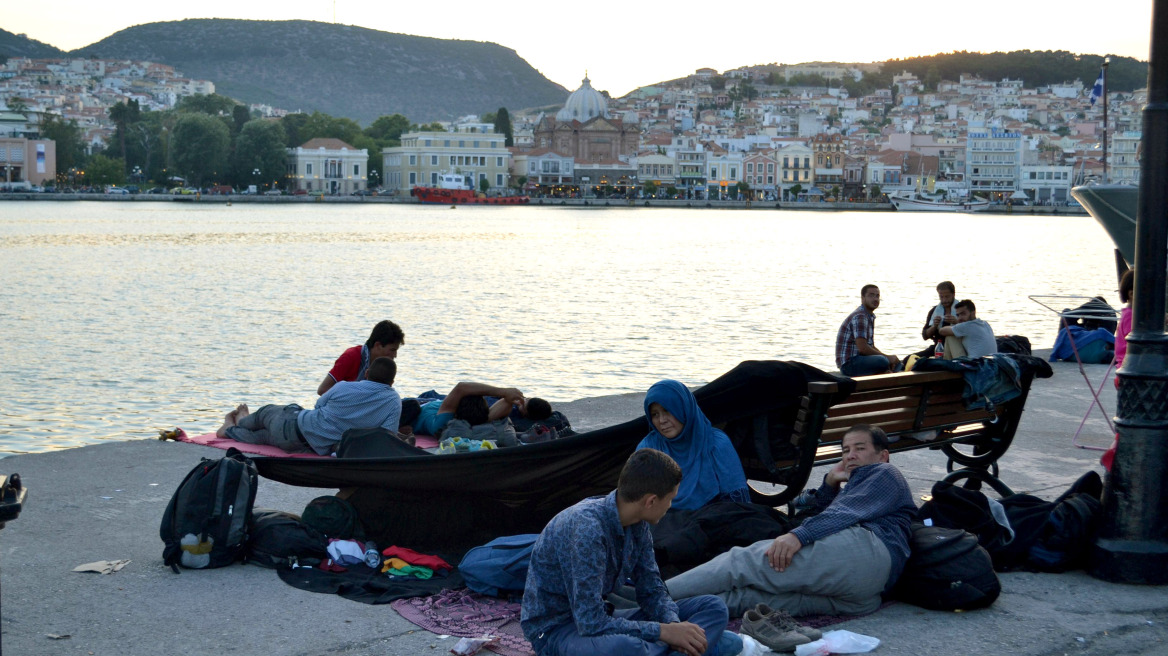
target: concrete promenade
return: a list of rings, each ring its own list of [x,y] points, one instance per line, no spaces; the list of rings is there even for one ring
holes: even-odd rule
[[[447,653],[456,640],[442,639],[402,619],[389,606],[371,606],[286,586],[273,571],[249,565],[174,574],[162,564],[158,526],[164,508],[178,482],[201,457],[222,457],[223,451],[193,445],[144,439],[3,459],[0,473],[20,473],[30,493],[26,509],[0,533],[0,611],[4,654],[30,655],[158,656],[163,654],[414,655]],[[1168,588],[1110,585],[1078,572],[1066,574],[1003,573],[1003,594],[991,608],[967,613],[941,613],[900,604],[836,626],[882,639],[877,654],[918,655],[1023,655],[1030,656],[1131,654],[1168,655]],[[1073,448],[1071,438],[1092,398],[1075,364],[1058,363],[1053,379],[1036,381],[1015,444],[1001,462],[1002,479],[1015,490],[1053,499],[1082,473],[1097,466],[1098,452]],[[557,404],[580,430],[601,427],[641,414],[641,394],[628,394]],[[946,472],[941,454],[923,449],[894,457],[919,498]],[[299,512],[311,498],[336,491],[295,488],[261,479],[256,506]],[[108,575],[71,572],[75,566],[93,561],[131,559],[122,571]],[[1112,440],[1098,410],[1084,429],[1083,443],[1105,446]],[[1107,383],[1103,394],[1109,413],[1114,413],[1115,389]],[[1086,367],[1095,384],[1104,374],[1104,365]],[[184,426],[188,430],[211,430],[215,426]]]

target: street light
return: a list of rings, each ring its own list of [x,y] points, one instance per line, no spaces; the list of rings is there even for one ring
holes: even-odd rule
[[[261,174],[260,168],[253,168],[252,174],[253,178],[257,180],[256,187],[257,185],[257,193],[262,183],[259,182],[259,177]]]

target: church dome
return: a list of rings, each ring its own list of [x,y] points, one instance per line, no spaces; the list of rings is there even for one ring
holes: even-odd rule
[[[590,81],[586,75],[579,88],[570,94],[564,106],[556,115],[557,121],[569,121],[573,120],[584,122],[596,116],[608,118],[607,102],[604,96],[590,86]]]

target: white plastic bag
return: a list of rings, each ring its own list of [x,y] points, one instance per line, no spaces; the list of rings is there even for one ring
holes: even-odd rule
[[[863,653],[874,650],[880,643],[879,639],[845,630],[835,630],[824,633],[822,638],[807,644],[799,645],[795,648],[795,656],[827,656],[831,654],[840,654]]]

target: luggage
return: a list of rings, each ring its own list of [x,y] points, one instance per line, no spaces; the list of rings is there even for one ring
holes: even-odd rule
[[[478,593],[496,597],[505,596],[511,593],[520,594],[524,591],[531,556],[538,534],[523,534],[497,538],[484,545],[472,548],[464,557],[458,567],[468,588]]]
[[[327,538],[314,529],[304,524],[297,515],[276,510],[256,509],[252,515],[252,523],[249,533],[251,537],[244,561],[272,569],[289,569],[293,563],[306,564],[303,560],[327,558]]]
[[[358,514],[354,507],[348,501],[332,495],[327,495],[316,498],[309,502],[301,516],[301,522],[328,538],[343,540],[365,540],[364,530]]]
[[[1086,563],[1095,535],[1102,512],[1101,502],[1089,493],[1080,492],[1069,495],[1059,501],[1048,517],[1035,544],[1029,548],[1028,564],[1036,570],[1046,572],[1062,572],[1083,567]]]
[[[258,473],[252,460],[233,447],[224,458],[217,460],[205,459],[190,471],[174,493],[164,512],[160,527],[160,536],[164,544],[163,561],[177,573],[179,565],[186,568],[210,568],[226,566],[242,557],[248,538],[248,530],[258,482]]]
[[[1000,594],[1001,587],[988,552],[978,544],[977,537],[961,529],[928,526],[914,521],[910,540],[911,554],[904,571],[896,583],[892,595],[895,599],[933,610],[970,610],[990,606]]]

